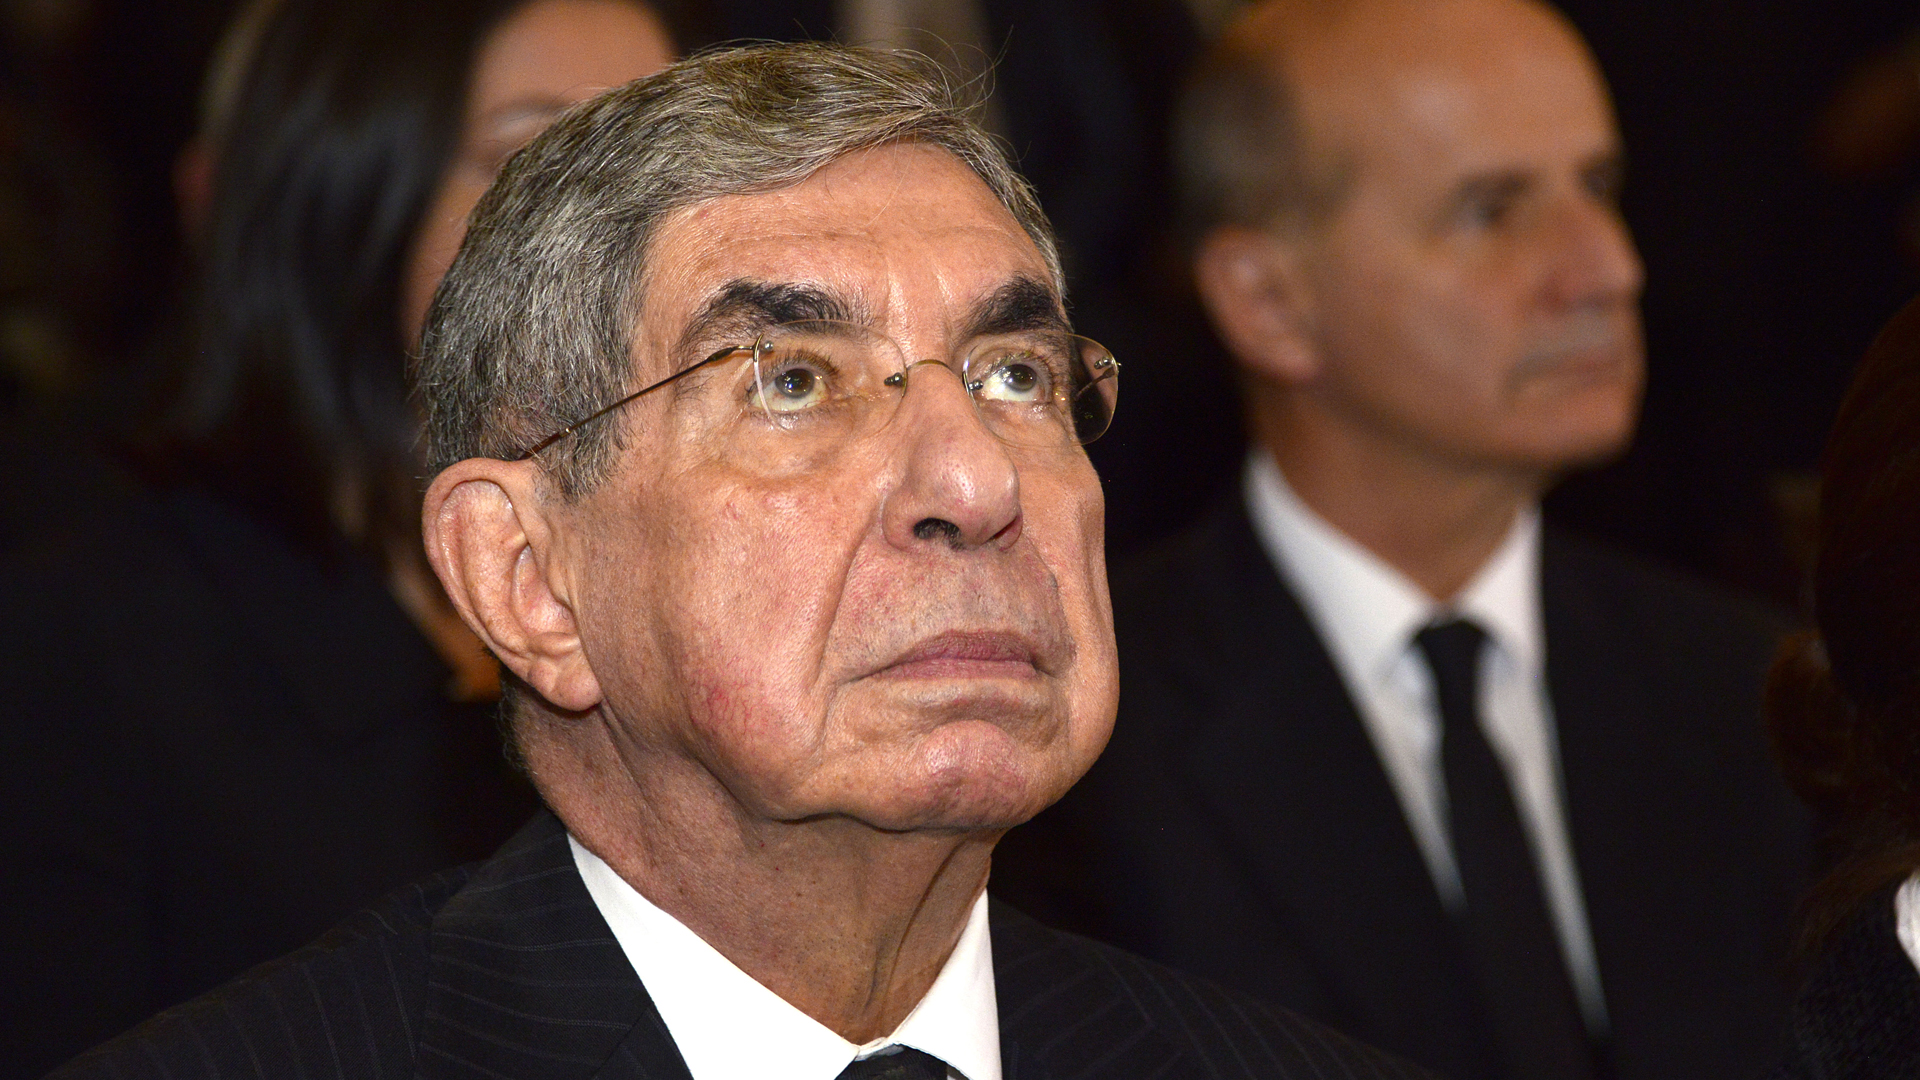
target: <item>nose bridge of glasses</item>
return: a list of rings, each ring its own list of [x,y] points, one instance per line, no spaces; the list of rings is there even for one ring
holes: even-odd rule
[[[934,367],[944,370],[955,377],[957,387],[965,397],[977,420],[991,430],[993,426],[978,408],[979,403],[975,396],[976,386],[969,382],[968,372],[956,362],[936,357],[924,357],[907,363],[900,375],[905,383],[895,407],[904,407],[907,393],[916,381],[913,377],[922,367]]]
[[[911,374],[920,367],[930,365],[944,368],[955,375],[961,382],[963,389],[967,389],[965,373],[959,369],[950,361],[936,357],[925,357],[920,359],[902,362],[898,368],[884,380],[885,384],[903,390],[910,381]]]
[[[938,366],[952,372],[964,382],[965,378],[964,372],[958,369],[951,360],[938,357],[925,357],[911,362],[906,366],[909,373],[918,368],[928,365]]]

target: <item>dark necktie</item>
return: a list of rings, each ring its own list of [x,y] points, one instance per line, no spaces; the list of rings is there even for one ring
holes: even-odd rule
[[[1450,841],[1464,893],[1466,907],[1460,921],[1466,955],[1475,970],[1502,1057],[1515,1080],[1583,1080],[1597,1076],[1594,1052],[1583,1024],[1532,853],[1506,773],[1480,729],[1478,703],[1480,658],[1486,634],[1471,622],[1457,620],[1425,628],[1415,637],[1432,671],[1442,726],[1441,754],[1448,799]]]
[[[838,1080],[947,1080],[947,1067],[939,1059],[916,1049],[904,1047],[895,1052],[876,1054],[870,1057],[853,1061],[839,1075]]]

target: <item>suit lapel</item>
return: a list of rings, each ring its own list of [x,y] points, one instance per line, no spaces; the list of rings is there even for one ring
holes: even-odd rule
[[[1453,931],[1390,783],[1326,648],[1261,547],[1237,498],[1229,510],[1214,513],[1200,537],[1208,559],[1192,560],[1195,625],[1169,637],[1195,675],[1193,683],[1219,695],[1185,743],[1182,764],[1188,789],[1232,846],[1289,936],[1321,974],[1331,1006],[1358,1032],[1390,1046],[1446,1046],[1470,1037],[1471,1013],[1461,994]]]
[[[1642,918],[1646,907],[1617,894],[1617,884],[1632,881],[1661,861],[1654,849],[1663,830],[1632,827],[1636,817],[1647,805],[1664,805],[1655,792],[1638,790],[1628,779],[1649,773],[1640,761],[1665,741],[1643,738],[1644,718],[1654,714],[1642,687],[1642,663],[1636,654],[1631,621],[1617,612],[1617,600],[1583,568],[1579,550],[1551,528],[1542,537],[1542,603],[1547,645],[1547,676],[1562,773],[1567,824],[1601,969],[1602,987],[1616,997],[1619,989],[1609,979],[1609,927],[1624,917],[1631,923]]]
[[[417,1076],[429,1080],[691,1080],[666,1027],[578,876],[560,822],[544,812],[475,875],[433,920],[428,986],[417,1060]],[[1004,1080],[1125,1080],[1188,1075],[1192,1065],[1149,1019],[1119,980],[1079,958],[1060,936],[995,901],[991,913],[991,937],[1001,1032]]]
[[[544,811],[501,850],[435,917],[429,949],[429,977],[417,1065],[420,1080],[639,1080],[690,1080],[660,1016],[578,876],[561,822]]]
[[[1715,800],[1730,797],[1712,787],[1712,768],[1725,754],[1711,734],[1728,718],[1700,715],[1699,708],[1725,710],[1723,701],[1686,696],[1678,687],[1662,690],[1659,615],[1636,600],[1637,585],[1576,539],[1548,530],[1542,540],[1542,593],[1548,645],[1547,670],[1561,763],[1567,822],[1622,1074],[1634,1075],[1634,1060],[1684,1060],[1702,1030],[1715,1030],[1712,1010],[1725,1007],[1727,982],[1753,982],[1731,1000],[1765,996],[1766,957],[1781,944],[1726,918],[1739,910],[1769,856],[1742,852],[1743,832],[1723,833]],[[1718,952],[1731,926],[1743,930],[1730,955]],[[1771,807],[1755,804],[1737,811],[1762,820]],[[1754,743],[1760,739],[1757,699],[1752,719]],[[1691,676],[1705,686],[1710,671]],[[1702,981],[1701,972],[1725,972]]]
[[[1152,1024],[1118,979],[1089,965],[1064,944],[1064,938],[996,900],[990,906],[991,938],[1002,1051],[1003,1080],[1134,1080],[1188,1075],[1193,1069],[1176,1047]]]

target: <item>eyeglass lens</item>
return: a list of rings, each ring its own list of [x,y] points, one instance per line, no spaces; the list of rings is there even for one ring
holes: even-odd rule
[[[753,346],[751,400],[777,428],[793,435],[836,440],[855,438],[886,426],[898,408],[914,368],[892,338],[856,324],[827,321],[785,323],[764,333]],[[971,395],[985,427],[1002,440],[1017,447],[1048,448],[1091,442],[1107,430],[1117,399],[1117,363],[1103,347],[1083,337],[1048,331],[993,335],[972,347],[955,373]]]

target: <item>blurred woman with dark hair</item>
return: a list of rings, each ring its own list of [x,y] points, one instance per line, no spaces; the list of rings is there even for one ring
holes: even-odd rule
[[[1794,789],[1827,821],[1835,844],[1835,869],[1809,903],[1804,945],[1813,962],[1810,981],[1795,1009],[1789,1062],[1779,1076],[1801,1078],[1920,1076],[1920,299],[1894,317],[1870,348],[1846,397],[1825,451],[1814,602],[1818,632],[1788,645],[1774,667],[1768,692],[1775,747]]]
[[[533,794],[505,763],[489,714],[498,668],[455,617],[425,564],[418,534],[418,420],[405,393],[404,360],[474,204],[506,158],[568,105],[666,65],[672,41],[659,9],[627,0],[257,0],[239,15],[208,79],[202,134],[182,160],[177,185],[196,257],[177,395],[137,457],[140,482],[119,476],[65,486],[66,509],[34,518],[30,536],[10,536],[0,576],[0,631],[16,718],[0,747],[0,787],[21,804],[5,819],[8,885],[0,894],[0,962],[14,996],[0,1024],[9,1070],[31,1075],[126,1025],[310,939],[361,904],[428,872],[488,854],[531,810]]]
[[[419,547],[417,418],[406,397],[403,357],[419,333],[433,290],[458,249],[467,215],[505,160],[568,105],[671,62],[670,36],[653,11],[622,0],[415,0],[391,4],[261,0],[241,15],[209,81],[204,130],[180,171],[181,196],[201,260],[184,389],[155,458],[169,480],[202,486],[321,557],[342,541],[382,564],[392,593],[453,667],[462,697],[487,698],[497,691],[495,667],[440,597]]]

